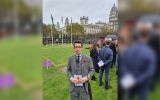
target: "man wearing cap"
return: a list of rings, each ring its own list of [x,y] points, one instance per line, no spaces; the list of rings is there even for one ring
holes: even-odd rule
[[[73,45],[74,46],[75,54],[69,58],[68,62],[67,71],[70,83],[70,92],[71,100],[88,100],[89,95],[88,86],[89,81],[92,76],[93,76],[94,72],[93,62],[92,62],[91,58],[82,54],[83,47],[83,43],[82,42],[78,40],[79,41],[75,41]]]
[[[108,89],[112,87],[110,85],[109,87],[108,81],[110,68],[111,68],[113,57],[113,53],[109,46],[111,42],[111,38],[105,38],[105,42],[106,44],[99,52],[99,57],[98,58],[100,63],[101,61],[101,66],[99,63],[100,69],[100,74],[99,78],[100,86],[102,86],[103,82],[102,83],[102,78],[104,70],[105,70],[105,89]]]

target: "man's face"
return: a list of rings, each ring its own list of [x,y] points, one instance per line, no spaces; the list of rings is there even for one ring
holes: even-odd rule
[[[102,47],[105,42],[104,39],[100,39],[101,43],[101,45]]]
[[[78,55],[82,53],[83,48],[81,43],[75,43],[74,46],[75,53]]]
[[[98,42],[99,46],[102,47],[104,42],[104,40],[103,39],[99,39]]]

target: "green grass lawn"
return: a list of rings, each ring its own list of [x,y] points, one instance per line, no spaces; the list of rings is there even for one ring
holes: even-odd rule
[[[40,68],[41,64],[41,60],[40,56],[41,52],[41,46],[40,41],[41,43],[41,38],[39,37],[32,37],[24,38],[26,37],[22,37],[17,39],[11,38],[10,38],[3,40],[0,41],[0,66],[4,67],[3,68],[3,69],[10,70],[18,76],[24,81],[27,82],[31,82],[36,80],[34,79],[40,80],[39,74],[41,74],[41,70]],[[27,73],[31,71],[32,68],[32,73],[30,74]]]
[[[69,45],[63,45],[57,46],[59,45],[53,46],[43,46],[43,56],[50,59],[56,64],[64,64],[64,66],[55,67],[55,66],[50,67],[48,70],[44,68],[43,71],[43,99],[46,100],[70,100],[69,89],[69,82],[66,71],[64,69],[66,66],[67,61],[68,57],[72,55],[74,52],[72,46],[72,45],[67,44]],[[94,100],[117,100],[117,87],[116,72],[116,68],[112,69],[111,68],[109,81],[112,88],[112,89],[106,91],[104,88],[99,86],[98,80],[96,81],[91,81],[91,85],[92,89],[93,97]],[[89,55],[89,51],[88,49],[84,49],[83,53],[87,55]],[[98,79],[99,74],[95,74]],[[83,47],[85,48],[88,46],[86,45]],[[45,60],[44,58],[43,60]],[[104,80],[104,77],[103,78]]]
[[[36,96],[33,94],[37,93],[37,94],[41,91],[40,88],[42,81],[42,74],[41,55],[41,36],[31,36],[27,37],[11,37],[5,38],[0,40],[0,74],[4,74],[11,73],[16,76],[16,84],[12,88],[4,89],[0,89],[0,99],[3,100],[13,100],[11,99],[18,100],[34,100]]]
[[[60,64],[66,64],[67,62],[68,57],[72,55],[74,51],[73,52],[72,45],[68,44],[64,44],[62,47],[62,45],[58,45],[50,46],[52,45],[48,46],[43,46],[43,59],[45,57],[51,59],[53,62],[54,63],[57,65]],[[89,53],[87,49],[84,49],[84,53],[88,55]],[[84,48],[87,47],[86,45]]]

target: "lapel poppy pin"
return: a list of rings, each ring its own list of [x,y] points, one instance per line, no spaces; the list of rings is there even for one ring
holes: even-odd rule
[[[87,62],[88,64],[87,59],[83,59],[83,63],[86,64]]]

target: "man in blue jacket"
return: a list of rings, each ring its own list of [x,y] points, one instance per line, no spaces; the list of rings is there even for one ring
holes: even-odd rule
[[[98,56],[99,61],[102,61],[103,62],[103,66],[100,66],[100,74],[99,79],[100,85],[101,87],[103,83],[102,80],[104,69],[105,71],[105,89],[108,89],[112,87],[110,85],[109,87],[108,81],[110,68],[111,68],[113,57],[113,53],[109,46],[111,42],[111,39],[110,38],[106,38],[105,41],[106,45],[99,51],[99,58]]]
[[[145,31],[138,34],[138,38],[136,42],[129,47],[125,52],[122,58],[123,59],[121,63],[122,63],[120,70],[122,77],[121,81],[128,79],[124,77],[129,76],[128,81],[122,82],[122,86],[127,90],[128,94],[127,97],[129,98],[126,100],[133,100],[136,95],[138,96],[139,100],[147,100],[147,96],[150,90],[150,85],[151,87],[152,78],[155,70],[155,57],[154,53],[149,47],[146,43],[149,37],[149,33],[148,33]]]

